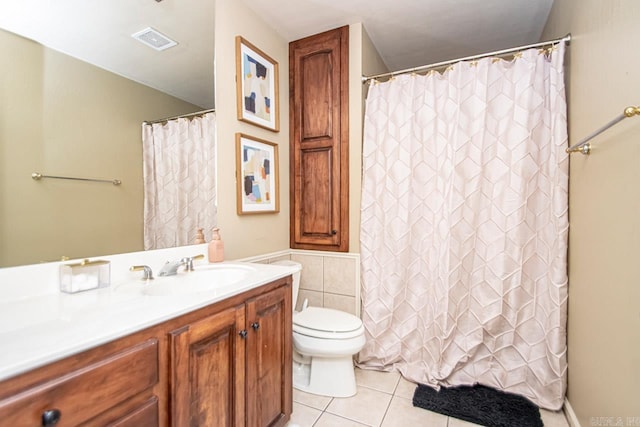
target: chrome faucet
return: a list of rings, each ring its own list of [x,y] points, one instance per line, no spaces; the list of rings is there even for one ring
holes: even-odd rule
[[[205,255],[202,254],[190,257],[185,257],[177,261],[169,262],[165,263],[158,274],[158,276],[169,276],[176,275],[179,267],[185,265],[185,271],[193,271],[193,261],[196,260],[203,259]]]

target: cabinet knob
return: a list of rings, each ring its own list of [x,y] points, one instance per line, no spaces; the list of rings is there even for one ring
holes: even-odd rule
[[[248,333],[247,330],[241,330],[239,333],[240,337],[244,338],[242,339],[246,338]]]
[[[43,412],[42,417],[42,426],[51,426],[55,425],[60,421],[61,415],[61,411],[58,409],[51,409]]]
[[[334,235],[338,234],[337,233],[337,230],[331,230],[331,234]]]
[[[251,326],[254,330],[258,330],[260,328],[260,324],[257,322],[255,322],[251,324]]]

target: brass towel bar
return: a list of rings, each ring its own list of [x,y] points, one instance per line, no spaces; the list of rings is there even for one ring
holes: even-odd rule
[[[122,183],[119,179],[108,180],[102,179],[84,178],[70,177],[56,176],[46,175],[36,172],[31,174],[32,179],[36,180],[40,180],[43,178],[50,178],[59,179],[72,180],[85,181],[96,182],[111,183],[116,186]]]
[[[591,145],[589,141],[603,132],[612,127],[619,122],[626,118],[632,117],[640,114],[640,107],[633,106],[629,106],[619,115],[605,125],[586,137],[581,141],[566,149],[567,153],[579,152],[585,155],[590,154],[591,150]]]

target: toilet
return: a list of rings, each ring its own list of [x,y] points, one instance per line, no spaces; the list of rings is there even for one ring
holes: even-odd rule
[[[355,395],[357,391],[352,357],[362,349],[365,343],[364,328],[361,319],[351,314],[333,309],[317,307],[307,307],[305,299],[302,310],[293,314],[293,385],[295,389],[314,394],[335,397],[347,397]],[[293,261],[284,260],[273,263],[297,268],[293,278],[293,304],[295,308],[300,282],[301,264]]]

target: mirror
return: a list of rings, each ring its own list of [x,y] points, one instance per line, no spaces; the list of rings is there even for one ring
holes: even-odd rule
[[[179,3],[147,0],[102,0],[95,2],[68,0],[49,2],[27,0],[0,5],[0,54],[4,57],[0,71],[0,256],[0,267],[60,260],[62,256],[79,258],[142,250],[143,203],[141,123],[213,108],[214,1],[186,0]],[[157,52],[130,36],[148,26],[179,42],[177,46]],[[123,181],[119,186],[105,183],[52,179],[32,180],[33,172],[50,175]]]

